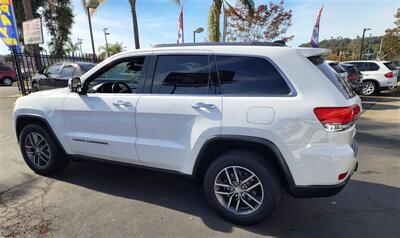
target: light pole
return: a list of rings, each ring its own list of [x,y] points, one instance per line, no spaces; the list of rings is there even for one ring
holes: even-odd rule
[[[202,33],[204,30],[204,28],[201,27],[197,28],[197,29],[193,31],[193,42],[196,43],[195,36],[196,33]]]
[[[81,57],[83,55],[82,48],[82,44],[83,40],[80,38],[77,39],[80,49]]]
[[[105,38],[106,50],[106,57],[109,57],[109,50],[108,46],[107,35],[111,35],[109,34],[111,33],[107,32],[108,28],[104,28],[103,30]]]
[[[362,60],[363,51],[363,47],[364,43],[365,33],[367,30],[371,30],[371,28],[364,28],[363,31],[361,45],[360,51],[360,55],[359,59]]]

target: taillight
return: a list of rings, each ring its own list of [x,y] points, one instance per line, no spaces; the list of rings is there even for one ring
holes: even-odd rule
[[[355,80],[357,80],[357,76],[355,75],[349,75],[347,79],[350,81]]]
[[[390,72],[383,75],[387,78],[393,78],[394,77],[394,73],[392,72]]]
[[[346,129],[353,125],[353,123],[357,118],[360,114],[361,110],[360,106],[357,104],[352,106],[346,107],[324,107],[314,108],[314,112],[316,116],[323,126],[329,131],[341,131]]]

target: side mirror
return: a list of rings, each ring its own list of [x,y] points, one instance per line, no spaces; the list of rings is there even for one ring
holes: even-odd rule
[[[81,91],[81,81],[79,77],[77,77],[69,79],[68,84],[68,88],[69,88],[71,92],[75,92],[80,93]]]

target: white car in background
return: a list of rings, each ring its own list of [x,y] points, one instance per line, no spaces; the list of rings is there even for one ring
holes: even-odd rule
[[[363,75],[363,83],[362,94],[367,96],[372,95],[378,92],[386,90],[392,89],[398,86],[398,82],[397,82],[399,71],[395,67],[390,61],[380,61],[364,60],[362,61],[348,61],[343,63],[349,63],[355,65],[360,70]]]

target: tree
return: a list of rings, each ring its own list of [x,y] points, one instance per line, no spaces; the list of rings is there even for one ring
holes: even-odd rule
[[[292,10],[285,10],[283,0],[278,3],[271,2],[268,4],[260,4],[254,11],[250,11],[247,5],[238,2],[235,7],[231,7],[227,9],[227,40],[230,41],[254,42],[263,41],[271,41],[276,39],[285,40],[285,41],[293,38],[293,36],[285,36],[289,28],[292,24],[291,20],[292,16]]]
[[[124,48],[123,45],[123,43],[117,42],[116,43],[110,44],[109,43],[108,48],[110,56],[118,53],[122,52]],[[102,46],[98,48],[98,50],[100,53],[100,58],[104,59],[105,58],[106,58],[107,53],[107,48],[106,46]]]
[[[72,53],[70,54],[74,55],[74,53],[80,49],[78,41],[77,43],[74,43],[70,40],[69,40],[66,45],[65,50],[66,53]]]
[[[51,53],[57,56],[61,56],[65,53],[64,46],[70,39],[69,36],[71,33],[71,28],[74,22],[74,17],[71,5],[70,0],[58,0],[58,3],[55,9],[56,14],[52,14],[49,4],[47,3],[44,9],[44,13],[45,23],[48,30],[51,36],[51,39],[48,45],[51,51]]]
[[[210,42],[219,42],[220,40],[220,19],[222,8],[225,2],[231,9],[232,9],[229,4],[229,3],[224,0],[213,0],[213,2],[210,8],[208,18],[208,37]],[[254,1],[252,0],[238,0],[239,4],[240,3],[247,8],[250,15],[253,14],[254,10]],[[224,6],[224,14],[225,14],[227,7]],[[225,27],[226,22],[224,21],[224,29]],[[224,16],[224,20],[226,19],[226,16]]]
[[[392,60],[399,60],[400,58],[400,8],[396,11],[395,18],[395,27],[390,29],[387,29],[383,38],[383,47],[386,54],[386,58]]]

